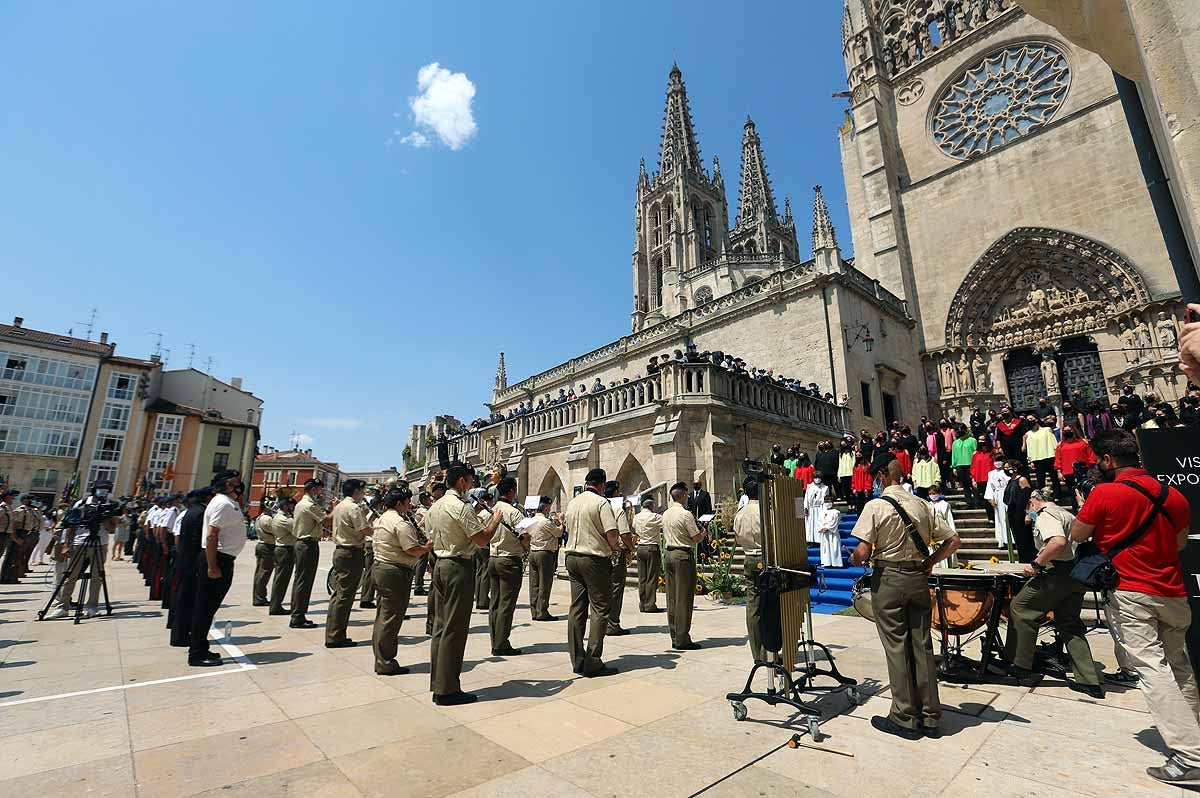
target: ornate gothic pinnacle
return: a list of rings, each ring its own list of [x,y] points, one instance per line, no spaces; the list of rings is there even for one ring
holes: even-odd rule
[[[499,362],[495,380],[495,387],[497,391],[507,389],[507,379],[504,353],[500,351],[499,358]]]
[[[777,208],[773,195],[761,146],[761,141],[753,122],[748,115],[744,128],[738,214],[740,225],[749,226],[756,224],[761,220],[774,223],[777,219]]]
[[[814,188],[814,195],[812,237],[812,248],[814,253],[824,250],[838,248],[835,232],[826,202],[823,196],[821,186],[817,184]]]
[[[785,226],[793,224],[793,217],[790,202],[790,198],[786,197],[785,196],[784,222]]]
[[[666,167],[678,166],[698,173],[702,168],[699,149],[691,115],[686,89],[678,65],[674,64],[670,73],[664,118],[663,137],[660,149],[659,173],[667,172]]]
[[[723,185],[723,177],[720,169],[719,158],[714,154],[713,159],[712,182],[716,185]]]
[[[649,183],[644,156],[640,162],[638,183],[640,187]]]

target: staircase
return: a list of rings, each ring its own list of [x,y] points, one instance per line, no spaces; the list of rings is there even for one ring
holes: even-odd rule
[[[816,543],[808,546],[808,563],[816,569],[816,580],[811,594],[813,611],[822,614],[834,613],[851,605],[853,584],[865,572],[862,567],[851,566],[845,552],[854,549],[860,541],[851,534],[858,517],[844,502],[834,504],[843,514],[839,528],[844,567],[820,567],[820,548]],[[986,562],[995,557],[1002,561],[1007,561],[1007,551],[1001,549],[996,543],[993,524],[989,521],[985,509],[968,509],[962,494],[948,493],[947,498],[952,507],[956,526],[961,542],[958,557],[960,562]],[[626,578],[626,587],[637,589],[636,563],[631,559]],[[734,552],[732,560],[734,573],[742,573],[744,554],[739,549]],[[567,579],[565,569],[560,568],[556,578]],[[709,569],[702,564],[699,569],[702,575]]]

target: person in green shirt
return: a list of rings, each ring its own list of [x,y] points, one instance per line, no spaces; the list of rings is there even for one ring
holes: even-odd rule
[[[952,444],[951,457],[951,465],[955,472],[956,478],[963,493],[969,509],[975,509],[975,491],[970,475],[970,465],[977,448],[977,443],[966,426],[960,424],[956,430],[956,438]]]
[[[788,447],[787,456],[784,461],[783,466],[789,476],[793,475],[798,462],[798,458],[796,450],[794,447]]]

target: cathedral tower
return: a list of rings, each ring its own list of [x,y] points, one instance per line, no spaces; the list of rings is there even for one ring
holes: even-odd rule
[[[728,212],[724,183],[715,157],[711,178],[703,165],[681,71],[675,64],[669,73],[663,130],[657,172],[648,175],[643,160],[639,172],[636,195],[636,242],[633,257],[634,298],[633,325],[634,330],[660,322],[690,307],[684,291],[685,281],[680,276],[695,270],[724,251],[728,243]]]
[[[730,248],[733,252],[781,254],[784,260],[797,261],[799,256],[794,222],[790,216],[790,202],[784,217],[779,219],[759,136],[754,121],[748,116],[744,125],[741,162],[741,181],[739,191],[738,212],[730,239]]]

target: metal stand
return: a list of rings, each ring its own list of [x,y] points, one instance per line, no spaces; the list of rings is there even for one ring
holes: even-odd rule
[[[805,616],[798,647],[802,657],[795,669],[796,677],[784,666],[780,652],[767,651],[767,660],[754,662],[742,691],[727,694],[736,721],[745,721],[749,715],[744,701],[756,698],[772,706],[784,703],[804,715],[809,733],[816,743],[825,739],[819,728],[821,710],[802,700],[801,693],[827,694],[844,689],[850,701],[857,706],[865,700],[857,688],[857,681],[844,676],[838,671],[832,654],[828,648],[813,638],[811,601],[805,608]],[[764,483],[773,477],[747,459],[745,472],[757,480],[759,486],[760,542],[765,564],[757,576],[761,595],[768,591],[777,591],[781,594],[795,590],[810,589],[813,573],[780,567],[773,552],[768,547]],[[761,668],[767,672],[767,687],[765,692],[753,691],[753,681]],[[837,685],[819,686],[813,683],[821,676],[833,679]],[[823,655],[829,667],[820,667],[816,658],[818,648]],[[761,639],[769,639],[764,621],[759,619]]]
[[[75,613],[74,623],[79,624],[82,618],[84,599],[92,579],[99,579],[104,599],[106,615],[111,616],[112,610],[104,567],[105,548],[101,542],[98,531],[88,530],[88,538],[83,544],[71,546],[70,556],[65,570],[46,605],[37,615],[39,621],[43,620],[67,581],[75,571],[85,550],[93,551],[92,556],[76,577],[79,589]],[[95,565],[96,573],[92,572]]]

